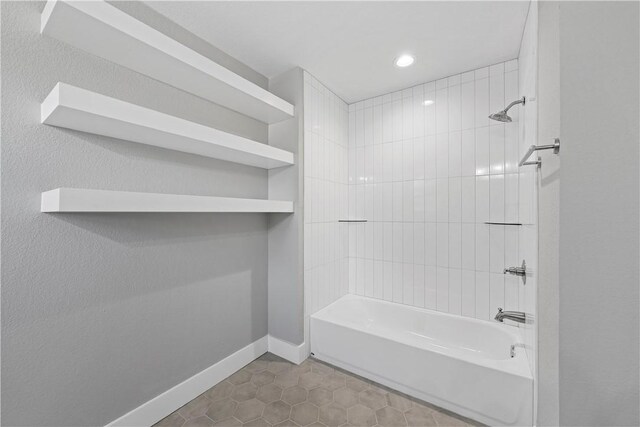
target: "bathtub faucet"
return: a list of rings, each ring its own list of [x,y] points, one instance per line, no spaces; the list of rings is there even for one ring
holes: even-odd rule
[[[505,319],[514,321],[520,323],[526,323],[526,316],[524,312],[509,311],[505,311],[504,312],[502,308],[498,308],[498,312],[495,317],[495,320],[502,323]]]

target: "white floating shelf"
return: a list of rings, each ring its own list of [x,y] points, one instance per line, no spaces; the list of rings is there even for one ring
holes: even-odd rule
[[[293,105],[202,55],[103,1],[75,1],[49,0],[41,15],[41,33],[118,64],[266,123],[273,123],[292,117],[294,113]]]
[[[60,188],[41,193],[41,212],[180,212],[184,213],[193,212],[274,213],[293,213],[293,201],[284,201],[268,200],[168,194],[116,191],[69,188]]]
[[[63,83],[58,83],[41,105],[41,122],[47,124],[81,131],[204,156],[267,169],[290,165],[294,163],[293,154],[287,151],[156,111]]]

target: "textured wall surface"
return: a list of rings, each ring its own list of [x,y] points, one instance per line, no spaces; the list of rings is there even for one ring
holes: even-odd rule
[[[2,2],[2,137],[1,157],[2,189],[2,422],[7,425],[104,425],[267,333],[267,216],[257,214],[40,214],[40,192],[62,186],[139,191],[263,198],[267,196],[267,173],[263,170],[39,124],[39,105],[58,80],[262,141],[267,139],[267,126],[39,34],[41,2]]]
[[[537,357],[535,370],[537,391],[537,426],[559,426],[558,346],[559,283],[559,240],[560,176],[563,154],[557,155],[548,150],[539,152],[543,162],[538,175],[538,246],[538,276],[536,281],[537,295],[531,294],[530,301],[537,297],[537,314],[534,320],[534,326],[537,330]],[[562,134],[560,126],[560,81],[559,34],[558,12],[559,2],[532,2],[529,16],[530,20],[537,11],[539,28],[537,37],[538,65],[537,103],[538,107],[538,140],[545,145]]]
[[[639,277],[639,144],[640,134],[638,118],[640,114],[639,85],[640,3],[634,2],[560,2],[559,16],[562,158],[560,194],[560,295],[559,318],[560,346],[560,425],[594,425],[636,426],[640,424],[639,343],[640,334]]]
[[[294,200],[294,214],[270,214],[269,219],[269,270],[268,313],[269,335],[295,345],[301,344],[304,340],[303,315],[303,241],[304,237],[303,220],[304,215],[303,196],[303,131],[303,72],[301,68],[295,68],[269,80],[269,91],[295,105],[295,117],[269,126],[269,139],[274,146],[294,153],[297,162],[291,166],[269,170],[269,198],[277,200]]]

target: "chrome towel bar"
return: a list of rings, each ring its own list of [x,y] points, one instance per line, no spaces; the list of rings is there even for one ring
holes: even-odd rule
[[[536,151],[542,150],[553,149],[554,154],[558,154],[560,149],[560,138],[555,138],[553,144],[539,146],[531,145],[523,157],[519,164],[519,167],[527,165],[535,165],[540,166],[541,162],[540,156],[536,161],[527,161],[532,154]]]
[[[339,219],[338,222],[345,223],[363,223],[367,222],[367,219]]]

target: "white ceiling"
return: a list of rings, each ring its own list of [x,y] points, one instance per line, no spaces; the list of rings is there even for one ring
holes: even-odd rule
[[[273,2],[269,1],[249,2],[185,2],[175,1],[147,2],[152,8],[266,76],[273,77],[296,66],[304,68],[349,103],[517,57],[529,3],[525,1],[421,2]],[[393,63],[395,57],[406,51],[416,56],[415,65],[405,69],[396,68]]]

